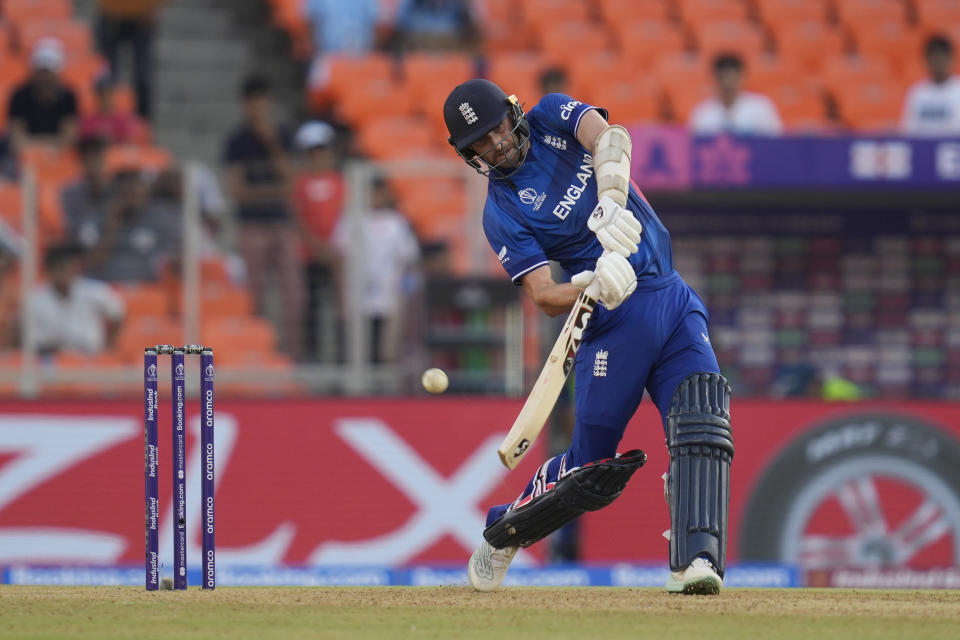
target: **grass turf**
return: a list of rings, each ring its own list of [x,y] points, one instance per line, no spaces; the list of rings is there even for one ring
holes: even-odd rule
[[[409,588],[219,588],[213,592],[200,591],[147,593],[134,587],[40,587],[0,586],[0,638],[285,638],[351,638],[389,640],[396,638],[653,638],[680,637],[782,639],[817,638],[955,638],[960,624],[960,591],[793,590],[727,589],[718,597],[669,595],[658,589],[596,588],[514,588],[483,595],[464,587]]]

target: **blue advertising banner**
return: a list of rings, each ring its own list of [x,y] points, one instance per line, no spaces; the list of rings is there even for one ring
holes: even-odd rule
[[[644,190],[677,190],[695,188],[759,188],[856,189],[871,188],[960,189],[960,139],[912,139],[896,137],[735,137],[727,135],[712,137],[695,137],[682,127],[636,127],[630,130],[633,140],[632,179]]]

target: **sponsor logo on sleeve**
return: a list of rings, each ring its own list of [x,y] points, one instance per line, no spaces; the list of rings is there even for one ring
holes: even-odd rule
[[[573,111],[582,102],[574,100],[572,100],[561,106],[560,113],[561,119],[565,121],[569,119]]]

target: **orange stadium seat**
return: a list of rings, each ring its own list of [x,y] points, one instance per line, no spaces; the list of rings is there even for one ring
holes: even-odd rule
[[[874,23],[882,21],[893,21],[906,22],[904,3],[899,0],[844,0],[834,4],[836,15],[839,21],[844,24],[849,25],[866,20]]]
[[[525,24],[517,18],[512,20],[492,21],[484,26],[482,46],[485,55],[489,57],[508,52],[517,52],[528,51],[532,49],[533,43]]]
[[[745,85],[748,90],[765,93],[771,89],[785,83],[796,82],[803,77],[797,65],[776,55],[764,54],[745,60]]]
[[[22,204],[20,187],[18,183],[4,180],[0,182],[0,218],[10,226],[16,230],[20,230],[22,227],[21,223],[22,217]]]
[[[52,240],[61,237],[64,229],[64,217],[61,198],[62,183],[44,183],[39,185],[39,203],[40,229],[46,239]]]
[[[620,124],[627,125],[656,122],[664,116],[665,109],[659,86],[656,81],[648,79],[641,81],[614,83],[596,88],[591,98],[591,103],[607,109],[609,113],[610,121]]]
[[[442,112],[442,107],[447,95],[457,85],[475,76],[473,61],[467,56],[454,54],[442,56],[434,54],[414,54],[407,55],[404,61],[404,74],[406,86],[411,98],[411,111],[426,117],[429,124],[440,140],[446,136]]]
[[[2,14],[4,18],[14,24],[19,25],[29,21],[72,18],[73,12],[73,7],[70,0],[4,0],[2,4]]]
[[[486,18],[491,22],[501,22],[514,19],[516,12],[516,0],[485,0],[484,4],[483,2]]]
[[[371,120],[377,117],[393,115],[399,116],[408,114],[412,111],[413,97],[404,84],[391,80],[383,80],[379,79],[370,81],[357,79],[351,89],[342,94],[336,109],[342,118],[357,128],[361,128]]]
[[[911,60],[919,56],[923,46],[922,37],[919,31],[909,26],[903,21],[882,20],[882,21],[866,20],[849,23],[846,28],[860,55],[865,57],[882,59],[899,71]]]
[[[418,117],[388,115],[370,119],[358,133],[357,142],[360,151],[377,160],[397,159],[414,155],[423,155],[424,151],[438,146],[438,140],[433,128],[425,119]]]
[[[824,101],[822,88],[816,82],[802,81],[788,82],[775,86],[767,87],[764,92],[775,104],[785,127],[795,130],[818,130],[827,126],[826,105]]]
[[[393,79],[395,72],[394,62],[385,54],[374,53],[360,56],[337,56],[330,59],[329,64],[329,78],[328,87],[330,92],[336,97],[341,97],[350,92],[357,82],[387,81]]]
[[[601,51],[599,52],[586,52],[569,60],[566,67],[569,94],[586,102],[594,103],[594,95],[596,90],[609,85],[630,81],[634,74],[634,65],[623,56],[611,51]]]
[[[665,21],[647,20],[630,20],[616,23],[611,25],[611,29],[615,34],[622,55],[634,65],[644,65],[651,64],[662,55],[678,54],[684,51],[686,47],[686,40],[682,30],[673,23]]]
[[[294,379],[295,367],[291,359],[284,355],[275,353],[251,352],[244,349],[242,344],[227,344],[215,352],[218,371],[217,391],[224,395],[235,395],[244,397],[270,395],[279,395],[288,396],[305,392],[304,388]],[[233,377],[243,375],[245,379],[233,379]]]
[[[670,18],[670,5],[663,0],[648,0],[641,2],[634,0],[600,0],[597,4],[604,22],[611,27],[622,21],[635,21],[644,20],[663,21]]]
[[[755,3],[760,19],[766,24],[772,28],[776,27],[777,29],[801,22],[809,21],[820,22],[826,20],[826,5],[820,0],[763,0]]]
[[[918,0],[914,5],[918,23],[924,30],[933,31],[943,29],[945,25],[960,25],[960,4],[954,0]]]
[[[596,52],[611,49],[613,42],[609,34],[601,27],[588,23],[567,21],[558,23],[554,22],[541,24],[537,30],[540,50],[548,61],[553,64],[563,65],[570,56],[570,51],[585,52]]]
[[[701,54],[711,60],[719,53],[734,52],[740,55],[745,62],[759,55],[767,49],[766,37],[757,27],[750,23],[743,21],[716,21],[698,24],[693,30],[693,34]]]
[[[522,0],[524,11],[525,23],[532,28],[539,28],[541,20],[553,24],[570,21],[577,22],[588,22],[590,18],[590,8],[589,3],[578,0]]]
[[[450,228],[450,221],[462,221],[466,207],[464,188],[461,181],[449,179],[435,181],[434,186],[426,190],[408,192],[400,201],[400,209],[408,218],[416,230],[419,237],[428,238],[437,238]]]
[[[118,334],[114,345],[118,355],[125,361],[134,362],[142,360],[144,348],[151,345],[164,344],[175,344],[183,342],[183,332],[182,323],[177,319],[160,314],[147,316],[134,316],[128,317],[122,326]]]
[[[848,126],[856,129],[867,130],[895,131],[898,127],[904,92],[898,84],[887,81],[880,82],[869,81],[860,83],[850,83],[834,94],[841,121]]]
[[[547,65],[541,54],[527,52],[525,53],[501,53],[490,58],[487,70],[487,77],[502,88],[508,95],[516,94],[521,103],[526,105],[527,109],[540,100],[539,76]]]
[[[654,70],[655,76],[664,90],[670,109],[671,116],[674,121],[685,123],[693,107],[702,100],[713,94],[713,82],[709,69],[709,62],[696,54],[674,54],[664,56],[657,60]]]
[[[736,0],[677,0],[677,4],[682,20],[691,25],[709,22],[727,20],[741,21],[748,19],[746,3]]]
[[[250,316],[253,312],[253,303],[251,295],[247,289],[237,286],[203,285],[201,311],[203,318],[209,319],[227,316]]]
[[[10,32],[6,24],[0,22],[0,58],[4,58],[13,53],[14,48]]]
[[[253,352],[270,353],[276,348],[276,336],[272,325],[260,317],[226,316],[204,319],[201,331],[201,340],[203,344],[212,346],[216,350],[235,348],[245,348]]]
[[[147,283],[131,283],[127,284],[119,284],[114,287],[124,300],[128,317],[139,316],[155,316],[168,314],[170,308],[167,288],[162,285]]]
[[[841,93],[849,86],[871,82],[881,84],[889,81],[893,76],[889,65],[883,59],[869,58],[842,54],[829,58],[821,71],[821,75],[824,85],[835,97]]]
[[[65,152],[43,145],[28,145],[21,148],[19,158],[21,166],[32,168],[38,183],[55,184],[62,184],[76,179],[80,173],[79,161],[74,152]]]
[[[78,379],[68,381],[48,382],[42,385],[43,393],[53,396],[70,396],[74,397],[126,393],[139,386],[135,376],[128,380],[114,381],[104,381],[98,370],[107,369],[118,369],[130,363],[114,351],[109,350],[96,354],[90,354],[74,352],[59,352],[53,361],[55,373],[71,374]]]
[[[41,20],[26,22],[19,27],[19,41],[22,52],[30,52],[37,40],[46,37],[55,37],[61,42],[68,57],[88,55],[92,50],[92,40],[90,29],[87,24],[81,21],[69,19],[56,19],[52,20]]]
[[[826,58],[844,53],[846,46],[843,37],[839,31],[821,22],[806,21],[792,25],[788,28],[774,34],[778,54],[785,60],[797,64],[806,71],[818,71]]]
[[[105,156],[105,164],[108,172],[113,173],[124,170],[138,170],[153,173],[162,171],[170,167],[172,163],[172,154],[164,147],[131,145],[111,145],[107,150]]]

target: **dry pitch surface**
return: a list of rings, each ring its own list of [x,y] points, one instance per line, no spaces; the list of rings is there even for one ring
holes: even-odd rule
[[[960,627],[960,591],[782,590],[727,589],[718,597],[672,596],[655,589],[600,588],[514,588],[481,595],[465,587],[405,588],[220,588],[210,594],[199,591],[146,593],[143,589],[123,587],[33,587],[1,586],[0,591],[0,638],[337,638],[488,638],[521,640],[531,638],[709,638],[792,639],[957,638]]]

